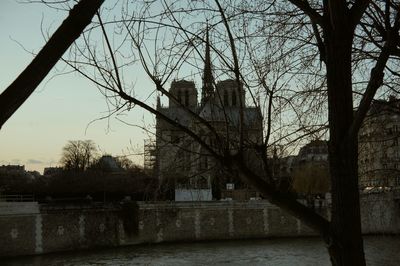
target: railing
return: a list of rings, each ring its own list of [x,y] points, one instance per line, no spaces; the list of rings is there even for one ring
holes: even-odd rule
[[[30,194],[14,194],[16,195],[10,194],[0,194],[0,203],[1,201],[10,202],[31,202],[35,201],[34,195]]]

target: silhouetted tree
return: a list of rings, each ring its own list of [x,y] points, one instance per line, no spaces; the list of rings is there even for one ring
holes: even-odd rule
[[[395,85],[398,71],[400,14],[398,1],[359,0],[343,1],[332,0],[316,1],[299,0],[277,1],[227,1],[222,4],[217,0],[212,3],[208,1],[189,1],[186,6],[180,2],[135,1],[133,10],[124,8],[123,18],[104,23],[98,14],[98,23],[91,30],[99,30],[103,34],[101,52],[97,53],[90,44],[89,35],[84,38],[85,49],[76,49],[77,53],[68,63],[79,72],[97,85],[115,107],[115,111],[130,110],[134,104],[151,112],[175,127],[200,144],[211,156],[228,169],[238,169],[247,181],[273,202],[318,231],[326,243],[333,265],[365,265],[361,228],[357,168],[357,134],[374,97],[384,81]],[[165,87],[168,81],[185,67],[197,65],[204,60],[198,47],[206,42],[204,37],[205,20],[216,31],[218,40],[212,49],[218,56],[222,76],[227,74],[237,82],[239,95],[242,89],[250,91],[255,85],[262,88],[263,104],[266,115],[266,136],[262,145],[257,147],[266,171],[253,172],[243,159],[246,140],[242,129],[235,150],[224,147],[223,143],[217,148],[213,147],[192,130],[161,113],[133,93],[129,82],[124,82],[123,68],[137,62],[126,58],[136,58],[155,85],[156,90],[177,101]],[[268,168],[267,156],[271,139],[288,140],[286,144],[294,143],[299,132],[311,134],[319,132],[309,125],[317,123],[329,127],[329,159],[332,193],[332,221],[327,220],[276,189]],[[122,42],[129,42],[130,49],[123,50],[121,42],[113,48],[106,25],[118,24],[115,33],[122,37]],[[188,116],[208,130],[217,140],[221,139],[214,127],[187,109]],[[286,115],[293,118],[294,124],[287,123],[284,127],[274,128],[273,118]],[[273,69],[277,62],[283,62],[283,69]],[[258,84],[251,83],[249,77],[254,77]],[[131,52],[130,56],[121,56],[124,51]],[[243,111],[239,117],[243,129]],[[95,67],[95,72],[89,71],[85,68]],[[294,107],[288,112],[286,106]],[[237,105],[243,107],[243,102]]]
[[[136,164],[130,159],[125,156],[118,156],[117,158],[116,156],[116,161],[119,166],[120,167],[125,170],[130,171],[135,171],[135,170],[139,172],[143,172],[143,168]]]
[[[74,141],[69,141],[63,148],[62,157],[60,161],[63,166],[66,170],[80,171],[84,171],[90,166],[94,159],[96,155],[97,149],[94,142],[91,140],[76,140]]]
[[[10,171],[0,170],[0,194],[2,192],[6,194],[16,194],[33,193],[33,188],[32,184],[34,183],[35,179],[33,175],[27,172],[23,171]]]
[[[217,40],[212,47],[220,63],[220,69],[227,69],[230,76],[237,82],[239,95],[242,88],[251,91],[252,85],[263,88],[264,105],[266,112],[266,135],[264,143],[259,148],[266,171],[256,173],[249,168],[243,159],[246,139],[241,129],[236,151],[214,148],[195,132],[153,108],[135,95],[122,79],[127,56],[120,56],[122,44],[116,45],[114,50],[106,27],[99,16],[99,29],[103,34],[104,45],[89,55],[84,54],[86,61],[72,59],[69,64],[97,85],[115,106],[115,110],[130,109],[132,104],[139,106],[153,113],[185,133],[201,145],[207,152],[228,169],[237,168],[247,180],[267,198],[320,232],[326,243],[334,265],[365,265],[361,228],[357,166],[357,134],[367,111],[378,89],[383,83],[384,73],[389,74],[385,82],[395,81],[399,51],[399,4],[395,1],[356,0],[352,1],[317,1],[295,0],[282,1],[226,2],[222,4],[217,0],[212,3],[207,1],[189,2],[186,6],[180,2],[138,2],[131,13],[125,13],[117,28],[125,30],[123,42],[128,41],[135,49],[132,55],[139,59],[145,71],[154,83],[157,90],[178,102],[165,87],[166,82],[185,67],[196,66],[204,59],[198,46],[208,41],[204,38],[205,20],[217,34]],[[310,127],[315,122],[323,126],[329,125],[329,159],[332,193],[332,221],[326,220],[277,190],[270,176],[267,157],[271,139],[279,135],[293,143],[292,134],[319,132]],[[201,124],[222,144],[221,138],[215,128],[189,110],[187,114],[197,123]],[[277,131],[272,119],[285,114],[294,120]],[[96,66],[98,75],[92,75],[82,67]],[[281,73],[275,67],[278,62],[286,62]],[[185,20],[185,16],[196,18],[195,21]],[[250,82],[254,75],[259,84]],[[86,44],[84,51],[94,47]],[[243,111],[238,119],[243,123]],[[269,78],[275,75],[275,83]],[[287,106],[294,108],[288,113]],[[108,20],[107,27],[114,22]]]

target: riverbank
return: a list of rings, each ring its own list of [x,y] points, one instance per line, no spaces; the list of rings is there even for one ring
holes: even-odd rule
[[[45,204],[33,206],[7,206],[0,202],[0,236],[3,241],[0,244],[0,256],[12,256],[49,253],[61,251],[89,249],[104,247],[122,246],[146,243],[206,241],[215,240],[254,239],[280,237],[300,237],[315,236],[316,233],[296,219],[286,214],[279,208],[266,201],[254,201],[240,202],[233,201],[227,202],[133,202],[120,205],[88,204],[61,204],[53,205]],[[363,200],[363,229],[365,233],[371,234],[378,233],[395,234],[400,233],[399,206],[395,204],[392,206],[387,198],[368,200]],[[322,215],[328,215],[327,209],[320,209]],[[392,207],[385,211],[388,206]]]

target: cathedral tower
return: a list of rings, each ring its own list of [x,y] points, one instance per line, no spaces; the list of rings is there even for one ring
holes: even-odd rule
[[[190,109],[194,110],[197,106],[197,91],[195,87],[195,85],[193,81],[180,80],[175,80],[171,83],[171,87],[169,91],[174,97],[175,99],[170,98],[169,101],[169,106],[171,107],[175,107],[183,105],[184,106],[189,108]]]

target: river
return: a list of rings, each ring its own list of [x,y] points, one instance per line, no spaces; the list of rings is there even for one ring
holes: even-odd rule
[[[178,243],[143,245],[75,252],[66,252],[36,256],[26,256],[1,261],[1,265],[19,266],[28,265],[59,265],[72,266],[107,265],[111,266],[126,265],[208,265],[245,265],[249,266],[258,265],[285,266],[294,266],[330,265],[328,254],[320,238],[280,238],[278,239],[256,240],[224,241],[192,243]],[[389,236],[369,236],[365,238],[366,265],[383,266],[400,266],[400,236],[393,237]]]

